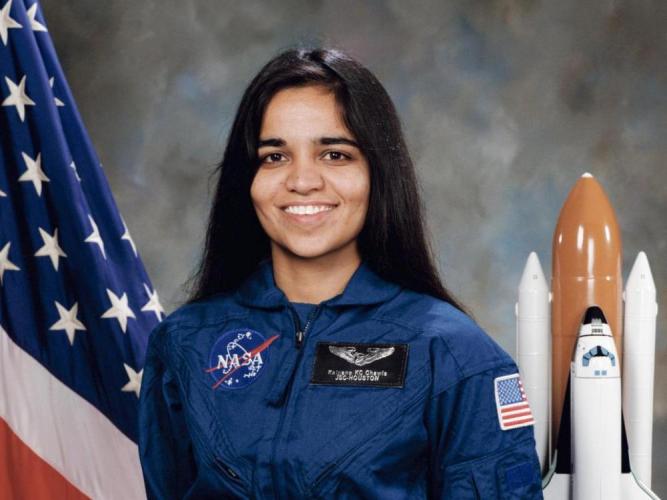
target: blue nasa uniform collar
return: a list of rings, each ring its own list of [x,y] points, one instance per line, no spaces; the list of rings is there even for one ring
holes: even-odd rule
[[[367,305],[385,302],[397,295],[401,289],[399,285],[385,280],[373,271],[363,260],[360,265],[353,274],[342,293],[322,303],[331,306],[356,305]],[[261,261],[257,268],[241,285],[236,293],[237,298],[242,304],[261,308],[279,308],[289,303],[286,296],[277,286],[274,281],[272,262],[269,258]]]

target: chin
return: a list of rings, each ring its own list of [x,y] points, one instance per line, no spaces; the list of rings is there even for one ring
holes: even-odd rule
[[[304,243],[303,244],[287,245],[281,246],[280,250],[287,255],[293,258],[306,259],[316,259],[320,258],[331,257],[338,253],[346,253],[350,250],[348,248],[349,242],[341,245],[325,244],[321,242],[314,243],[310,241],[308,244]]]
[[[288,248],[287,251],[288,254],[294,257],[304,259],[314,259],[328,255],[332,253],[332,250],[322,249],[316,249],[312,248]]]

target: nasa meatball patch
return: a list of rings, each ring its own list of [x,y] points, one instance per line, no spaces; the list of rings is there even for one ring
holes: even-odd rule
[[[362,386],[393,387],[403,387],[404,383],[407,362],[408,344],[373,344],[351,343],[335,343],[317,342],[311,384]]]
[[[251,329],[244,328],[232,330],[224,333],[214,344],[211,350],[209,358],[209,366],[206,370],[214,380],[212,388],[230,390],[243,388],[253,383],[264,370],[265,366],[269,359],[269,347],[279,336],[275,335],[267,339],[260,333]]]
[[[518,372],[514,374],[494,378],[494,385],[495,399],[499,423],[502,430],[507,430],[535,424],[534,419]]]

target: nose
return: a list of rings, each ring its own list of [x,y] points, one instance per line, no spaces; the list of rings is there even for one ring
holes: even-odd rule
[[[321,172],[318,166],[314,161],[307,158],[295,158],[289,166],[289,172],[287,177],[285,186],[290,191],[302,194],[306,194],[312,191],[322,189],[324,185],[324,180]]]

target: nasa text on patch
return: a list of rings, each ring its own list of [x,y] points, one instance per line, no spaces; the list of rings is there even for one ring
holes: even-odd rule
[[[260,333],[252,329],[244,328],[224,332],[213,345],[209,357],[209,366],[205,371],[210,374],[214,381],[212,389],[240,389],[252,384],[263,371],[263,369],[269,358],[269,347],[279,336],[275,335],[267,339]]]
[[[315,359],[311,381],[311,384],[354,386],[403,387],[404,383],[407,362],[408,344],[375,344],[353,343],[336,343],[318,342],[316,346]]]

